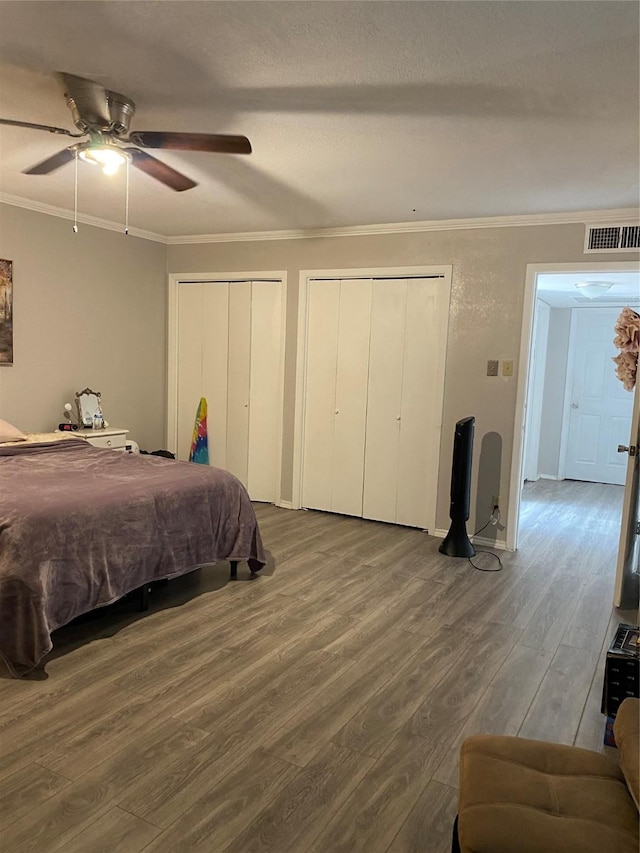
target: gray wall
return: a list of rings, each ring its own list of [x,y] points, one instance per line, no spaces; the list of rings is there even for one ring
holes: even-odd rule
[[[300,270],[442,264],[452,264],[453,272],[436,526],[447,528],[453,427],[456,420],[471,414],[477,416],[470,527],[489,518],[492,494],[500,494],[503,519],[506,523],[526,264],[583,262],[584,228],[581,224],[472,229],[417,233],[167,246],[84,225],[74,237],[70,221],[3,204],[0,208],[0,256],[14,261],[15,365],[0,367],[0,416],[28,431],[50,430],[60,421],[63,403],[88,384],[102,392],[109,422],[130,428],[131,436],[148,449],[164,446],[166,422],[166,273],[288,270],[288,285],[284,412],[283,499],[290,499],[292,491],[298,286]],[[485,377],[486,360],[513,358],[514,378]],[[628,255],[611,255],[605,261],[628,260]]]
[[[559,471],[559,461],[567,367],[571,319],[571,308],[551,308],[550,313],[546,368],[545,372],[540,440],[539,469],[541,475],[557,479]]]
[[[437,527],[448,528],[449,485],[454,422],[470,414],[476,416],[476,429],[471,526],[488,520],[493,493],[501,496],[502,519],[506,521],[515,411],[516,389],[526,267],[527,263],[556,263],[583,262],[584,226],[577,224],[440,231],[436,232],[181,245],[168,246],[168,271],[176,273],[288,270],[288,291],[284,413],[283,498],[290,499],[292,490],[298,285],[300,270],[442,264],[453,264],[452,294],[445,384],[444,415],[437,508]],[[514,359],[514,378],[485,376],[487,359]],[[608,255],[606,261],[628,260],[628,256]],[[505,539],[505,530],[500,530],[498,538]]]
[[[154,449],[164,446],[166,366],[166,249],[165,245],[82,224],[76,236],[68,220],[4,204],[0,208],[0,256],[14,262],[14,365],[0,365],[0,416],[27,432],[50,431],[62,420],[64,402],[73,400],[74,392],[88,386],[102,392],[105,415],[111,425],[126,427],[143,448]]]

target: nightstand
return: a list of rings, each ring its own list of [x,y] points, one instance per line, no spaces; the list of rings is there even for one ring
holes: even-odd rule
[[[82,429],[70,434],[76,437],[82,437],[94,447],[121,451],[125,452],[126,436],[130,430],[112,427],[99,430]]]

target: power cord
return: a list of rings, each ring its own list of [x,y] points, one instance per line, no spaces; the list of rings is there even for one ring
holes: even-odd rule
[[[503,567],[499,555],[492,551],[484,549],[476,550],[476,554],[487,554],[493,557],[498,561],[498,568],[490,568],[481,566],[474,563],[472,557],[467,558],[470,563],[476,570],[486,572],[497,572],[501,571]],[[500,510],[498,505],[496,503],[493,508],[490,518],[484,525],[472,534],[472,537],[474,537],[483,531],[491,524],[495,526],[500,522]]]

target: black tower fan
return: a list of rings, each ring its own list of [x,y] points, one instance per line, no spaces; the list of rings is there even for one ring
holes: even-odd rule
[[[470,557],[475,555],[476,551],[467,534],[466,525],[470,511],[470,491],[475,417],[467,417],[457,422],[455,428],[450,497],[450,513],[451,523],[449,531],[439,548],[440,552],[446,555],[456,557]]]

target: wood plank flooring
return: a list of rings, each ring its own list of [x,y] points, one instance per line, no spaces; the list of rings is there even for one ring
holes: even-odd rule
[[[457,802],[458,751],[463,738],[475,732],[517,734],[601,750],[604,720],[599,711],[605,652],[618,621],[636,621],[638,614],[611,609],[622,488],[583,483],[542,481],[525,486],[519,552],[501,554],[503,571],[491,574],[438,553],[439,540],[416,530],[315,512],[296,512],[255,505],[270,563],[257,580],[241,565],[239,582],[228,582],[228,565],[210,566],[152,592],[150,612],[141,615],[130,599],[57,631],[49,660],[27,680],[0,677],[0,848],[3,853],[180,853],[188,851],[243,853],[340,853],[446,853]]]

